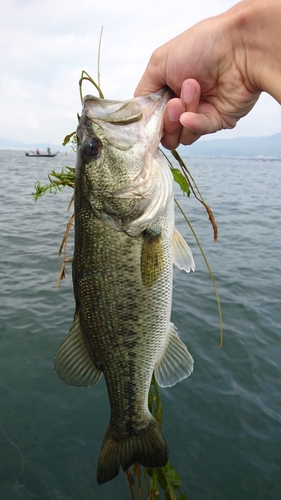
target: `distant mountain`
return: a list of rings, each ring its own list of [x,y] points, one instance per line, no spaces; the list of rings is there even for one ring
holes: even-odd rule
[[[192,145],[187,147],[181,146],[179,148],[179,152],[184,156],[235,156],[250,157],[261,156],[281,158],[281,132],[270,136],[250,137],[242,137],[227,139],[219,139],[205,140],[202,138]],[[33,150],[38,148],[45,151],[49,146],[53,151],[62,150],[64,149],[62,145],[47,143],[28,144],[23,142],[12,139],[0,138],[0,148],[14,149]]]
[[[180,146],[179,151],[182,155],[195,156],[239,156],[246,157],[261,156],[281,158],[281,132],[270,136],[250,137],[240,137],[228,139],[221,139],[205,140],[201,138],[197,142],[190,146],[186,147]]]
[[[42,143],[28,144],[24,142],[12,139],[4,138],[0,137],[0,149],[19,149],[28,151],[33,150],[37,148],[43,150],[47,150],[48,147],[55,151],[59,150],[63,150],[65,148],[60,144],[61,145],[50,143]]]

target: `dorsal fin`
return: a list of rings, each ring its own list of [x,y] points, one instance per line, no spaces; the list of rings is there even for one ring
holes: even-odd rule
[[[64,382],[71,385],[89,387],[95,385],[99,380],[102,374],[102,373],[95,365],[86,346],[80,326],[79,315],[77,314],[73,322],[71,329],[62,342],[58,350],[55,358],[54,367],[55,371]]]

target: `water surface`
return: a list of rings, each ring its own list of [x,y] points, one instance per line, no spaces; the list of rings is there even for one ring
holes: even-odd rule
[[[185,198],[177,189],[177,197],[191,220],[209,261],[218,286],[223,314],[224,330],[224,345],[219,348],[219,326],[216,299],[206,267],[190,231],[182,217],[177,211],[177,226],[192,248],[196,264],[196,272],[189,275],[175,268],[175,275],[172,318],[195,361],[194,373],[186,380],[169,389],[161,390],[163,406],[163,432],[169,445],[171,461],[183,480],[182,490],[190,500],[279,500],[281,496],[281,335],[280,280],[281,216],[280,211],[281,161],[231,158],[189,158],[187,162],[206,200],[214,212],[219,228],[219,240],[214,244],[212,230],[204,209],[196,200]],[[96,470],[99,451],[109,417],[109,408],[104,380],[92,389],[76,388],[65,385],[53,371],[54,354],[71,325],[74,309],[70,273],[59,289],[55,289],[61,263],[57,253],[69,214],[66,209],[72,191],[68,188],[57,196],[47,195],[35,204],[31,195],[36,179],[45,182],[48,173],[59,159],[25,158],[23,151],[0,151],[0,255],[0,309],[0,499],[11,500],[38,498],[82,500],[124,500],[130,498],[123,472],[114,480],[100,487],[96,482]],[[73,165],[76,158],[69,156],[65,162]],[[70,241],[68,252],[72,252]]]

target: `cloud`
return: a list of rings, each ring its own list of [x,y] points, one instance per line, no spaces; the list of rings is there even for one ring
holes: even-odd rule
[[[10,0],[1,4],[0,30],[1,36],[1,62],[0,99],[1,112],[0,125],[0,136],[30,142],[40,141],[60,142],[65,135],[76,128],[76,114],[81,108],[78,89],[78,81],[83,68],[97,79],[97,53],[101,27],[104,26],[101,55],[101,83],[105,96],[112,99],[125,99],[131,97],[153,50],[200,20],[222,12],[233,5],[236,1],[226,0],[199,0],[195,2],[191,0],[122,0],[67,0]],[[261,101],[256,108],[243,122],[239,123],[236,130],[227,132],[228,136],[240,130],[244,134],[255,135],[266,126],[265,135],[280,131],[277,107],[273,101]],[[85,93],[94,92],[92,88],[85,84]],[[267,122],[265,118],[270,110],[270,117]]]

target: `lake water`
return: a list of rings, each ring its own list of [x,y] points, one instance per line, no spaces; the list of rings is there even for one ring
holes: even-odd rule
[[[163,406],[163,432],[170,450],[170,460],[182,479],[182,490],[190,500],[279,500],[281,496],[281,255],[281,162],[262,159],[216,158],[188,158],[187,163],[206,201],[212,207],[219,229],[219,240],[214,244],[212,230],[205,210],[196,200],[185,197],[177,189],[177,198],[188,215],[206,254],[216,280],[222,307],[224,331],[224,345],[219,347],[219,323],[215,293],[202,257],[188,226],[177,211],[177,226],[192,248],[196,264],[196,272],[189,275],[175,268],[175,274],[172,318],[195,361],[194,372],[189,378],[170,389],[161,390]],[[123,472],[114,480],[100,487],[96,482],[96,470],[99,451],[109,418],[109,407],[104,380],[92,389],[77,388],[65,385],[53,371],[54,354],[71,325],[74,309],[71,275],[55,290],[61,263],[57,253],[69,214],[66,209],[71,193],[69,188],[55,196],[49,194],[35,204],[31,195],[36,180],[46,181],[48,172],[57,165],[57,159],[25,158],[23,151],[0,151],[0,417],[0,500],[15,500],[41,498],[56,500],[125,500],[130,498]],[[66,163],[74,165],[74,155],[67,158]]]

